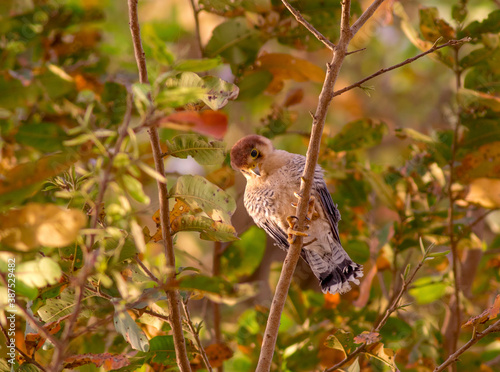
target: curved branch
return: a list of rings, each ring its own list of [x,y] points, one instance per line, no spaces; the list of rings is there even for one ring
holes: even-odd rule
[[[448,357],[446,361],[439,366],[435,368],[433,372],[441,372],[450,365],[458,361],[458,357],[462,354],[472,346],[487,335],[494,332],[500,332],[500,319],[495,322],[482,332],[476,332],[470,340],[455,352]]]
[[[177,361],[179,367],[182,372],[191,371],[182,326],[180,303],[180,297],[178,291],[167,289],[166,292],[170,313],[169,319],[172,329]],[[175,277],[175,259],[174,250],[169,221],[169,209],[167,184],[158,180],[157,181],[159,195],[160,213],[160,221],[164,246],[164,250],[168,267],[173,269],[169,275],[167,281]],[[129,14],[129,22],[134,48],[135,56],[139,72],[139,81],[144,84],[149,84],[145,55],[142,45],[137,10],[138,0],[128,0]],[[152,126],[148,129],[156,170],[160,175],[165,175],[164,165],[161,155],[162,154],[158,132],[156,126]],[[152,97],[149,97],[152,107]]]

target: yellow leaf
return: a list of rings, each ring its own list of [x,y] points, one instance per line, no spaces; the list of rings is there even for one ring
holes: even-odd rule
[[[0,216],[0,241],[19,250],[26,251],[40,246],[55,247],[63,247],[72,243],[77,237],[80,229],[85,225],[86,219],[85,215],[79,210],[75,210],[65,209],[53,204],[46,204],[30,203],[20,209],[12,209],[6,214]]]
[[[500,207],[500,180],[496,179],[483,178],[474,179],[471,183],[469,190],[465,200],[471,203],[481,205],[482,207],[492,209]]]
[[[306,60],[291,56],[292,55],[281,53],[270,53],[262,55],[258,58],[256,63],[257,67],[256,70],[265,70],[271,72],[273,75],[273,80],[268,86],[267,91],[272,94],[276,94],[283,88],[284,80],[291,79],[300,82],[308,81],[319,82],[323,82],[325,75],[324,70],[318,66]]]

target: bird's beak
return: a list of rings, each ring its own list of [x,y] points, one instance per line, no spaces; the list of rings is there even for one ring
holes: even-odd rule
[[[261,176],[260,171],[258,164],[255,164],[253,168],[252,167],[251,172],[255,174],[255,175],[259,177]]]

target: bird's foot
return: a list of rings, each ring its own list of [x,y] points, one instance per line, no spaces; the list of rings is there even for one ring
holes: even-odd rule
[[[287,221],[289,225],[289,227],[287,231],[288,239],[289,244],[293,244],[297,236],[307,237],[309,234],[299,231],[295,230],[298,219],[298,217],[294,216],[287,216]],[[306,229],[310,228],[306,225]]]

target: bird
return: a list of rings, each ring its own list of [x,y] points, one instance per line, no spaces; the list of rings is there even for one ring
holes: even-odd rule
[[[232,168],[242,173],[246,179],[244,198],[244,206],[257,226],[265,230],[268,235],[273,238],[279,248],[287,251],[297,235],[305,236],[301,255],[319,281],[323,293],[343,294],[351,290],[351,283],[359,285],[359,278],[363,276],[363,266],[352,261],[342,246],[339,235],[338,226],[341,216],[336,205],[333,201],[324,180],[324,172],[320,166],[316,165],[310,199],[306,232],[295,231],[297,198],[301,197],[298,192],[306,161],[305,156],[274,148],[273,144],[268,138],[258,135],[248,135],[236,142],[231,149],[230,154]]]

